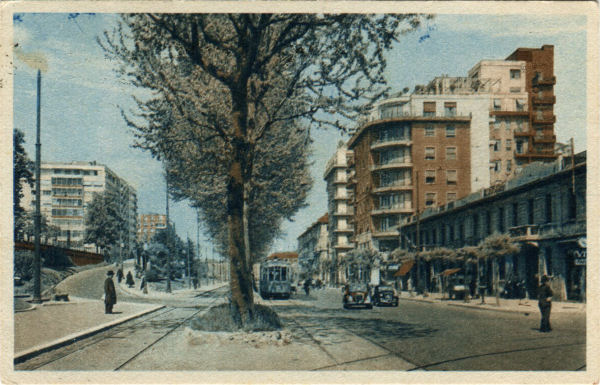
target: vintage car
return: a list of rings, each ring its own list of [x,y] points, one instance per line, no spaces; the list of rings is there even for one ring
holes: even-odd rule
[[[397,307],[399,302],[398,297],[393,287],[388,285],[379,285],[375,287],[372,300],[375,306],[392,306]]]
[[[448,284],[448,293],[450,299],[464,299],[467,294],[469,293],[469,289],[465,282],[464,276],[458,274],[453,276],[450,276]]]
[[[371,296],[369,292],[369,286],[365,283],[351,283],[345,286],[343,300],[343,307],[346,309],[361,307],[372,309],[373,305],[371,300]]]

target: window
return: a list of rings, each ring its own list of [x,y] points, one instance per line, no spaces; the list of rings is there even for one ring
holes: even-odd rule
[[[553,274],[552,261],[552,248],[550,247],[546,247],[545,250],[546,273],[547,275],[551,275]]]
[[[528,224],[534,224],[534,199],[529,199],[528,202]]]
[[[451,202],[456,200],[457,199],[457,195],[456,192],[448,192],[446,198],[447,202]]]
[[[510,139],[506,139],[505,143],[506,147],[506,151],[511,151],[512,149],[512,140]]]
[[[521,71],[517,69],[511,69],[510,72],[510,78],[513,79],[520,79],[521,75]]]
[[[506,166],[506,170],[507,172],[511,172],[512,170],[512,160],[507,160]]]
[[[567,197],[568,203],[567,201],[568,207],[568,219],[575,219],[576,217],[576,197],[572,190],[570,188]]]
[[[456,102],[445,102],[444,106],[445,116],[450,117],[456,116]]]
[[[425,193],[425,205],[426,207],[430,207],[435,206],[436,202],[436,193],[427,192],[429,193]]]
[[[477,214],[474,214],[472,218],[472,229],[473,237],[477,239],[479,236],[479,219]]]
[[[512,206],[512,225],[514,226],[518,226],[518,203],[513,203]]]
[[[456,135],[456,133],[455,126],[451,125],[447,125],[446,128],[446,137],[455,137]]]
[[[546,194],[545,199],[545,217],[546,223],[551,223],[552,221],[552,198],[551,194]]]
[[[498,111],[501,110],[501,100],[499,99],[494,99],[493,102],[493,109],[494,111]]]
[[[498,160],[490,163],[490,169],[491,169],[495,172],[499,172],[501,168],[501,162],[502,161]]]
[[[521,89],[520,87],[510,87],[510,92],[513,93],[520,93]]]
[[[457,183],[457,170],[446,170],[446,179],[447,185],[456,185]]]
[[[498,209],[497,220],[497,228],[500,233],[502,233],[505,231],[504,222],[504,209],[503,207],[499,207]]]
[[[51,190],[42,190],[43,195],[46,196],[51,195]]]
[[[521,140],[517,140],[516,143],[516,153],[518,154],[522,154],[523,152],[523,142]]]
[[[494,128],[495,130],[499,130],[501,127],[502,121],[501,119],[496,117],[495,121],[494,122]]]
[[[435,135],[435,129],[433,125],[427,125],[425,128],[425,136],[429,136],[430,137]]]
[[[501,147],[501,140],[497,139],[495,140],[494,141],[493,147],[495,152],[499,151]]]
[[[485,235],[487,235],[491,234],[491,215],[489,211],[486,211],[485,214]]]
[[[525,103],[527,103],[523,100],[519,100],[521,99],[517,100],[516,101],[516,110],[519,111],[525,111]]]
[[[426,117],[431,117],[435,116],[436,108],[436,103],[434,102],[424,102],[423,105],[423,116]]]
[[[455,160],[457,156],[457,148],[455,147],[446,147],[446,160]]]
[[[435,147],[425,147],[425,160],[435,160]]]
[[[425,183],[428,184],[434,184],[435,182],[435,178],[436,174],[435,170],[425,170]]]

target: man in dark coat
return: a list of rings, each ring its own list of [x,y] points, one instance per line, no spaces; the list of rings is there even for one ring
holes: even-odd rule
[[[544,275],[541,280],[541,284],[539,288],[538,295],[538,304],[540,309],[541,315],[540,332],[549,332],[552,330],[550,324],[551,301],[552,301],[553,292],[550,286],[550,281],[548,276]]]
[[[116,292],[113,280],[112,279],[114,273],[111,269],[107,273],[107,277],[104,283],[104,287],[105,297],[104,301],[105,303],[105,314],[111,314],[113,307],[117,302]]]

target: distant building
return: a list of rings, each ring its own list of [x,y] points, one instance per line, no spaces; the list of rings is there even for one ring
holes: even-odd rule
[[[342,269],[337,269],[347,252],[353,248],[352,238],[353,230],[352,219],[354,212],[352,201],[352,191],[348,187],[349,171],[348,166],[352,162],[353,152],[348,150],[346,146],[342,144],[336,151],[333,157],[327,163],[324,174],[324,179],[327,185],[328,209],[329,226],[328,229],[328,241],[330,248],[332,265],[330,271],[330,282],[344,282],[344,277],[338,276]]]
[[[326,283],[330,282],[330,269],[332,263],[328,246],[328,226],[329,220],[327,212],[303,232],[298,238],[298,262],[300,270],[300,274],[315,279],[320,279]]]
[[[166,229],[167,225],[166,219],[166,215],[153,213],[151,214],[143,214],[139,215],[139,219],[137,233],[137,238],[138,242],[145,243],[143,242],[149,243],[156,233],[157,231]]]
[[[586,152],[549,163],[536,162],[524,167],[516,177],[503,184],[479,191],[455,202],[427,210],[417,220],[414,216],[410,222],[402,226],[402,247],[406,249],[422,248],[428,250],[443,247],[455,249],[465,246],[478,244],[491,234],[508,234],[521,245],[520,254],[504,258],[500,261],[498,274],[501,282],[524,281],[530,298],[535,298],[540,277],[545,274],[553,276],[552,283],[556,298],[563,300],[585,300],[586,280]],[[484,262],[479,268],[482,279],[489,292],[493,293],[491,265]]]
[[[41,164],[41,211],[50,224],[58,226],[61,230],[58,243],[65,246],[68,244],[73,247],[85,247],[91,250],[95,250],[95,245],[89,244],[84,245],[85,229],[85,219],[87,208],[95,193],[102,193],[108,190],[113,192],[119,197],[116,208],[123,216],[127,223],[126,230],[122,236],[125,252],[129,253],[134,247],[137,229],[137,197],[135,189],[105,165],[98,164],[94,162],[46,162]],[[24,208],[28,211],[33,211],[35,207],[35,192],[26,183],[24,190]]]

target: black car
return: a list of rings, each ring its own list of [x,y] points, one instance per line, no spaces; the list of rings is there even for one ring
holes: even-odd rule
[[[398,297],[393,287],[386,285],[379,285],[375,287],[373,297],[373,304],[376,306],[391,306],[398,307]]]

